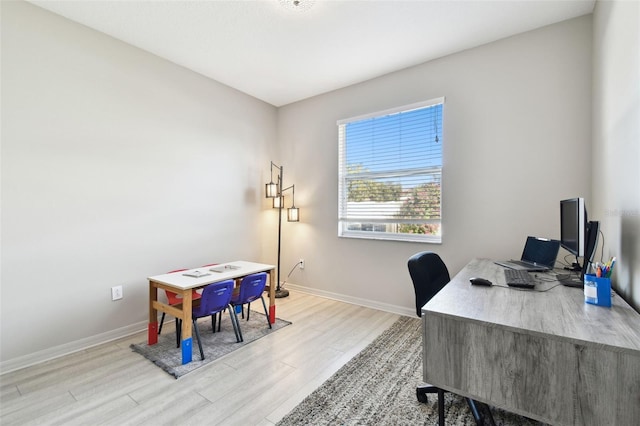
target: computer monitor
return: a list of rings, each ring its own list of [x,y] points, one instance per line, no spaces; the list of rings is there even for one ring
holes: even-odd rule
[[[560,238],[561,246],[575,256],[576,258],[584,256],[587,219],[587,216],[584,202],[584,198],[573,198],[560,201]]]
[[[580,272],[579,277],[575,276],[560,280],[567,285],[578,286],[582,286],[585,274],[589,271],[589,266],[593,260],[599,232],[599,222],[595,221],[587,222],[587,212],[585,206],[584,199],[579,197],[560,201],[561,233],[560,239],[561,245],[564,248],[576,257],[576,261],[569,269],[576,272]],[[579,262],[578,257],[584,258],[581,266]]]

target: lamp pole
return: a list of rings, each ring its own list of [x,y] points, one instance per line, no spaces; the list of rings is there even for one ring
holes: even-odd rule
[[[291,188],[292,192],[292,206],[287,211],[288,216],[287,220],[291,222],[299,222],[299,210],[295,205],[295,184],[283,189],[283,167],[275,164],[271,160],[271,181],[265,185],[265,194],[267,198],[273,198],[273,208],[278,208],[278,237],[277,260],[277,285],[275,291],[275,297],[278,298],[286,297],[290,294],[288,290],[281,288],[280,274],[281,260],[281,245],[282,223],[282,212],[284,204],[284,198],[283,193]],[[273,183],[273,168],[278,168],[277,183]]]
[[[279,167],[278,184],[278,195],[279,199],[278,216],[278,236],[277,259],[277,283],[275,293],[275,298],[281,298],[289,296],[289,291],[285,289],[281,289],[280,273],[281,255],[281,241],[282,219],[283,198],[282,193],[283,193],[282,186],[283,167]]]

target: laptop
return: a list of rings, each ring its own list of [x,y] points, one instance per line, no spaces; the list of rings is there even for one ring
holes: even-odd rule
[[[540,238],[528,236],[526,240],[524,249],[520,260],[498,261],[495,263],[504,267],[517,270],[534,271],[548,271],[553,269],[560,246],[560,241]]]

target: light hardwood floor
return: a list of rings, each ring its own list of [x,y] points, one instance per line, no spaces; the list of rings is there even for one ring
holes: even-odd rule
[[[303,399],[398,319],[397,315],[292,291],[290,297],[277,300],[277,316],[293,324],[246,346],[177,380],[131,350],[128,345],[146,340],[145,332],[1,376],[0,425],[99,425],[273,425]],[[173,328],[167,324],[166,332],[173,332]]]

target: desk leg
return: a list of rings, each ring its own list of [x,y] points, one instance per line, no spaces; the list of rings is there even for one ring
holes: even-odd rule
[[[156,344],[158,339],[158,335],[157,331],[158,329],[157,310],[153,306],[155,301],[157,301],[157,288],[153,282],[149,281],[149,313],[148,336],[148,345],[152,345]]]
[[[182,297],[183,301],[182,306],[182,327],[181,332],[182,340],[181,344],[182,354],[182,365],[186,364],[192,361],[192,289],[187,289],[182,292]]]
[[[269,271],[269,322],[273,325],[275,322],[276,317],[275,294],[275,287],[274,281],[275,269]]]

